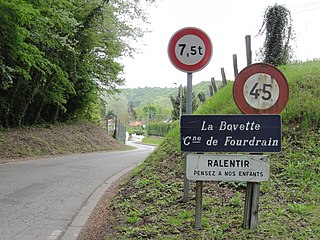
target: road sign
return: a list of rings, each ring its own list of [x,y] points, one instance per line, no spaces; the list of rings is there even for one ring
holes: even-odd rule
[[[211,58],[212,52],[212,46],[210,38],[201,30],[197,28],[189,27],[188,28],[184,28],[176,32],[172,37],[169,42],[168,48],[168,52],[169,58],[172,64],[178,69],[182,71],[190,73],[198,71],[205,67],[209,62]]]
[[[251,115],[185,115],[181,116],[181,151],[188,152],[251,152],[255,153],[268,152],[281,152],[281,119],[280,115]]]
[[[243,113],[250,114],[280,114],[286,105],[288,100],[289,90],[287,81],[284,75],[275,67],[269,64],[263,63],[256,63],[244,68],[236,77],[233,88],[233,97],[238,107]]]
[[[236,181],[257,182],[268,181],[270,174],[270,161],[266,155],[225,155],[203,154],[187,154],[187,177],[189,180],[200,181]]]

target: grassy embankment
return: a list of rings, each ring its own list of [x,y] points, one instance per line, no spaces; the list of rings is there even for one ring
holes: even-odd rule
[[[290,89],[290,97],[287,107],[282,113],[283,129],[283,148],[281,153],[275,154],[270,154],[271,166],[271,175],[270,180],[261,184],[259,212],[259,227],[255,230],[242,229],[244,198],[245,189],[243,184],[208,182],[204,183],[203,198],[203,230],[194,230],[194,188],[195,184],[191,181],[191,201],[182,204],[183,180],[183,159],[179,149],[179,128],[175,129],[169,133],[163,142],[147,160],[130,175],[119,191],[112,204],[113,213],[109,220],[115,228],[105,239],[320,239],[320,128],[319,124],[320,116],[320,61],[309,62],[289,65],[281,68],[288,80]],[[234,103],[232,96],[232,83],[230,83],[198,110],[196,114],[236,114],[240,113]]]
[[[101,151],[128,149],[128,146],[121,144],[110,136],[106,131],[96,124],[88,123],[70,123],[68,124],[42,125],[30,127],[7,129],[2,129],[0,132],[0,163],[10,162],[25,158],[49,156],[63,154],[99,151]]]
[[[163,137],[149,136],[150,137],[146,137],[142,139],[142,143],[154,145],[159,145],[163,142],[164,138]]]

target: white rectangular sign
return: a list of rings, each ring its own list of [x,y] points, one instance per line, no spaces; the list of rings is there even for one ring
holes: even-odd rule
[[[270,161],[266,155],[225,155],[203,154],[187,154],[187,160],[186,164],[187,170],[186,175],[189,180],[202,181],[234,181],[257,182],[268,181],[270,174]]]

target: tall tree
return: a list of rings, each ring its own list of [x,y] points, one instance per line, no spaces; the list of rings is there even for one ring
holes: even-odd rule
[[[106,91],[110,94],[116,91],[118,86],[123,84],[123,79],[119,75],[124,67],[118,62],[119,56],[132,54],[135,50],[130,47],[130,40],[140,38],[144,32],[140,27],[134,27],[131,22],[137,19],[143,21],[145,17],[141,5],[142,0],[93,0],[89,1],[85,0],[0,0],[0,30],[2,37],[0,43],[0,126],[19,126],[25,124],[31,124],[42,121],[65,121],[71,119],[92,118],[98,109],[99,102],[99,92]]]
[[[285,6],[276,4],[273,6],[268,6],[264,13],[263,22],[258,34],[261,35],[265,34],[264,46],[260,49],[260,53],[261,57],[264,62],[272,64],[276,66],[288,63],[291,57],[292,50],[290,46],[290,41],[293,36],[292,21],[290,12]]]
[[[137,118],[137,113],[134,108],[133,106],[133,102],[131,100],[130,102],[128,111],[129,113],[130,120],[136,120]]]
[[[173,120],[178,120],[180,116],[180,90],[181,92],[180,88],[178,92],[175,96],[171,95],[170,98],[172,105],[173,108],[171,112],[171,116]],[[186,99],[187,89],[188,88],[184,87],[182,89],[182,114],[185,114],[186,112]],[[199,106],[199,100],[195,95],[193,91],[192,93],[192,109],[193,111],[197,109]]]
[[[201,93],[197,93],[199,94],[197,95],[201,104],[202,104],[206,101],[206,97],[204,93],[203,92],[199,92]]]
[[[146,118],[147,116],[147,119],[151,120],[155,120],[156,115],[158,111],[158,106],[154,104],[147,104],[149,105],[145,105],[143,108],[143,113],[144,111]]]

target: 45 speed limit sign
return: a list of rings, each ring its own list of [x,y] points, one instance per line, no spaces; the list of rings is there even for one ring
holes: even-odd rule
[[[236,78],[233,88],[233,97],[238,107],[243,113],[250,114],[280,114],[286,105],[288,100],[289,90],[286,78],[277,68],[269,64],[261,63],[257,63],[248,66],[241,71]]]

